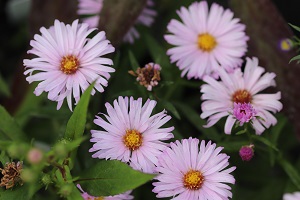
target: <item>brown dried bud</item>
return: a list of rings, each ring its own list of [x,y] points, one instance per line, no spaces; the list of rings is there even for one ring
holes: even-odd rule
[[[22,181],[20,177],[20,173],[22,169],[22,162],[17,162],[17,164],[14,163],[16,162],[9,162],[11,163],[6,163],[4,169],[0,169],[3,176],[1,180],[0,187],[6,187],[6,189],[12,188],[14,185],[18,183],[22,185]]]
[[[151,91],[154,86],[158,85],[158,83],[161,79],[160,78],[160,72],[161,68],[159,64],[151,63],[147,63],[144,68],[139,68],[135,71],[137,72],[129,71],[129,75],[130,74],[134,76],[138,76],[136,80],[140,83],[139,84],[147,88],[148,91]]]

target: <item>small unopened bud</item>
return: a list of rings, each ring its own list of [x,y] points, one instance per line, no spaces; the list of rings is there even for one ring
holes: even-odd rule
[[[252,144],[250,145],[244,146],[243,145],[239,151],[239,154],[243,161],[250,161],[254,155],[254,145]]]
[[[37,178],[37,173],[36,173],[31,169],[23,169],[21,172],[21,179],[25,182],[34,182]]]
[[[9,157],[16,158],[20,158],[24,156],[24,151],[25,153],[28,149],[28,146],[24,144],[19,144],[13,143],[13,144],[9,146],[7,150],[9,155],[11,156]]]
[[[67,147],[66,149],[65,144],[59,143],[55,145],[54,148],[55,156],[57,156],[59,158],[65,158],[67,156],[68,152]]]
[[[30,149],[27,155],[27,159],[29,163],[30,162],[32,164],[36,164],[40,163],[43,158],[43,154],[42,151],[36,148],[31,148],[33,149]]]
[[[68,196],[72,193],[73,187],[73,185],[71,184],[66,184],[62,185],[62,186],[59,191],[59,193],[61,196],[67,198],[65,197],[70,197]]]

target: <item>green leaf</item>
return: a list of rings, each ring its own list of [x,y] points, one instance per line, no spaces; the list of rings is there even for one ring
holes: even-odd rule
[[[86,90],[82,95],[80,99],[80,100],[75,108],[73,113],[68,122],[67,125],[65,133],[64,138],[68,140],[75,140],[81,138],[85,129],[86,120],[87,116],[87,113],[91,92],[94,86],[93,82]],[[75,148],[72,153],[71,158],[74,162],[74,159],[76,155],[77,148]],[[71,170],[74,166],[70,166]]]
[[[177,110],[173,104],[171,102],[162,100],[163,101],[160,101],[166,109],[172,113],[177,119],[181,119],[179,114]]]
[[[206,124],[206,121],[200,118],[200,114],[197,113],[194,109],[187,105],[179,102],[174,102],[174,104],[180,111],[185,118],[192,124],[193,124],[196,129],[202,133],[209,139],[211,139],[215,141],[220,141],[221,136],[219,135],[215,127],[206,128],[202,127]]]
[[[216,145],[223,147],[224,147],[224,151],[229,152],[238,152],[242,146],[249,145],[249,141],[229,141],[227,142],[220,142]]]
[[[73,140],[81,137],[84,131],[86,122],[87,112],[89,102],[90,98],[90,94],[94,86],[94,84],[91,84],[82,95],[79,102],[75,108],[73,113],[68,122],[67,125],[65,133],[64,138]]]
[[[22,186],[17,186],[11,189],[7,189],[7,190],[3,188],[0,189],[0,199],[3,200],[31,200],[34,193],[40,189],[42,187],[39,185],[33,185],[25,184]],[[34,187],[34,191],[32,192],[28,192],[30,189],[31,191],[33,186]]]
[[[0,105],[0,119],[1,117],[0,124],[0,134],[8,139],[16,141],[23,141],[27,139],[25,134],[24,133],[21,129],[19,125],[15,120],[14,118],[10,116],[10,115],[5,109],[5,108]],[[2,138],[4,137],[0,137]]]
[[[3,166],[8,162],[10,161],[8,156],[6,155],[5,151],[1,151],[0,158],[0,162]]]
[[[287,161],[282,158],[279,158],[278,160],[280,164],[291,180],[295,185],[298,189],[299,191],[300,189],[300,180],[299,171],[298,171]]]
[[[149,34],[145,33],[144,35],[144,39],[148,49],[149,49],[151,56],[155,63],[160,64],[161,68],[162,66],[162,71],[161,75],[163,76],[164,80],[173,80],[174,78],[173,74],[171,72],[174,70],[171,70],[171,64],[169,60],[169,58],[166,53],[166,49],[157,41]]]
[[[300,32],[300,27],[294,25],[290,23],[288,23],[290,26],[299,32]]]
[[[263,143],[276,151],[279,151],[277,147],[270,141],[262,136],[252,135],[251,137],[254,139]]]
[[[140,67],[137,60],[134,55],[130,50],[128,53],[130,61],[131,66],[133,71],[136,72],[136,70]]]
[[[6,97],[9,97],[11,95],[10,92],[9,88],[5,81],[4,81],[2,76],[0,74],[0,94],[2,94]]]
[[[21,105],[18,108],[18,109],[14,115],[14,117],[16,120],[20,125],[22,127],[25,125],[34,112],[38,112],[36,111],[39,110],[40,105],[42,101],[45,97],[45,94],[39,95],[41,96],[36,96],[33,92],[36,87],[37,87],[38,83],[34,83],[32,84],[31,84],[28,90],[26,95],[22,101]]]
[[[291,63],[292,61],[299,60],[300,60],[300,55],[298,55],[294,57],[288,62]]]
[[[136,188],[153,179],[156,176],[152,174],[146,174],[139,171],[134,170],[126,164],[116,160],[111,160],[109,161],[103,160],[94,165],[81,175],[79,180],[77,182],[82,186],[83,190],[94,196],[107,196],[119,194]]]

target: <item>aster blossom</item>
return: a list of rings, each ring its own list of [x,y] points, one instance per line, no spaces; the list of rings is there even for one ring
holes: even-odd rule
[[[172,118],[167,115],[165,111],[160,112],[152,116],[150,116],[157,102],[149,99],[142,106],[142,99],[140,98],[134,101],[133,97],[120,97],[113,102],[113,106],[108,103],[105,104],[108,114],[102,114],[104,118],[97,116],[93,122],[102,128],[102,130],[91,130],[92,136],[90,141],[95,143],[89,152],[95,152],[92,156],[93,158],[106,159],[115,159],[127,163],[129,163],[132,168],[147,173],[154,173],[154,168],[158,162],[157,158],[166,147],[167,143],[162,142],[174,137],[171,132],[174,128],[173,127],[161,128],[161,127]]]
[[[178,141],[178,140],[170,144],[170,148],[165,149],[159,158],[159,162],[156,171],[160,174],[154,178],[159,181],[153,183],[154,187],[153,192],[157,193],[157,198],[172,197],[172,199],[181,200],[215,200],[220,199],[224,200],[232,197],[231,188],[226,184],[235,184],[235,179],[230,173],[236,169],[236,167],[227,168],[229,164],[228,160],[229,156],[224,153],[220,153],[223,147],[216,147],[216,144],[209,142],[206,144],[204,140],[200,141],[195,138],[191,138]]]
[[[177,13],[182,21],[172,19],[167,27],[169,34],[165,35],[165,38],[168,43],[175,46],[166,52],[170,56],[171,62],[176,64],[182,72],[181,75],[183,76],[187,74],[187,78],[203,79],[204,75],[209,75],[217,78],[219,69],[222,68],[229,72],[236,68],[240,67],[242,63],[241,57],[244,55],[247,49],[247,43],[248,37],[245,33],[245,25],[239,23],[239,19],[233,17],[233,12],[228,9],[225,9],[214,2],[209,10],[207,1],[202,1],[191,4],[188,8],[182,7]]]
[[[207,84],[202,85],[201,89],[202,97],[201,97],[203,101],[201,106],[202,110],[201,118],[208,118],[208,124],[204,127],[211,127],[223,117],[227,117],[224,130],[226,134],[230,134],[233,126],[237,119],[229,111],[233,109],[234,103],[242,103],[251,104],[256,113],[255,118],[252,118],[251,123],[255,131],[259,136],[265,129],[277,123],[277,119],[271,114],[278,112],[282,109],[282,104],[279,100],[281,99],[281,93],[279,92],[272,94],[260,94],[260,92],[269,87],[276,85],[274,79],[276,75],[273,73],[264,73],[265,69],[257,65],[259,60],[255,57],[251,59],[246,57],[246,64],[244,74],[240,69],[236,69],[233,73],[228,73],[223,69],[220,70],[220,82],[208,76],[204,77],[204,80]]]
[[[300,198],[300,192],[296,192],[292,193],[288,193],[284,194],[283,199],[284,200],[299,200]]]
[[[256,112],[252,105],[249,103],[244,103],[234,102],[233,111],[233,116],[236,118],[240,125],[242,125],[249,122],[254,118],[255,118]]]
[[[81,95],[92,82],[96,81],[91,94],[95,94],[95,89],[100,92],[104,92],[104,87],[107,86],[110,75],[115,69],[108,66],[113,64],[112,60],[101,56],[114,52],[115,49],[105,37],[105,32],[101,31],[90,39],[86,37],[96,29],[89,29],[87,23],[79,24],[77,19],[71,25],[55,20],[54,25],[48,29],[44,27],[40,28],[41,35],[36,34],[30,44],[33,48],[27,52],[37,56],[37,58],[23,60],[26,71],[23,73],[29,76],[25,79],[30,83],[37,81],[41,81],[35,89],[34,93],[38,96],[43,92],[48,92],[48,99],[58,102],[57,109],[61,107],[65,98],[71,111],[72,109],[72,100],[74,97],[76,105],[79,100]]]
[[[94,28],[98,27],[99,19],[100,21],[100,17],[99,15],[102,9],[103,5],[103,0],[78,0],[78,5],[77,14],[80,15],[86,15],[88,16],[81,18],[82,22],[89,24],[90,28]]]
[[[97,199],[102,200],[130,200],[134,198],[130,193],[132,192],[131,190],[124,193],[118,195],[102,197],[103,196],[99,197],[95,197],[91,195],[90,195],[86,192],[84,191],[80,185],[81,184],[77,184],[77,188],[83,193],[81,195],[84,200],[99,200]]]

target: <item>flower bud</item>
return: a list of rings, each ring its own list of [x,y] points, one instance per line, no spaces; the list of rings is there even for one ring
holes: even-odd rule
[[[37,173],[35,172],[31,169],[23,169],[21,172],[21,179],[25,182],[34,182],[37,178]]]
[[[59,192],[59,193],[61,196],[66,198],[69,197],[69,196],[72,192],[73,188],[73,185],[71,184],[65,184],[61,186]]]
[[[242,146],[240,150],[239,149],[239,154],[243,161],[250,161],[254,155],[254,149],[253,151],[254,145],[252,144],[247,146]]]
[[[43,152],[40,150],[36,148],[31,148],[33,149],[30,149],[27,155],[27,159],[29,163],[30,162],[32,164],[36,164],[40,163],[43,158]]]

